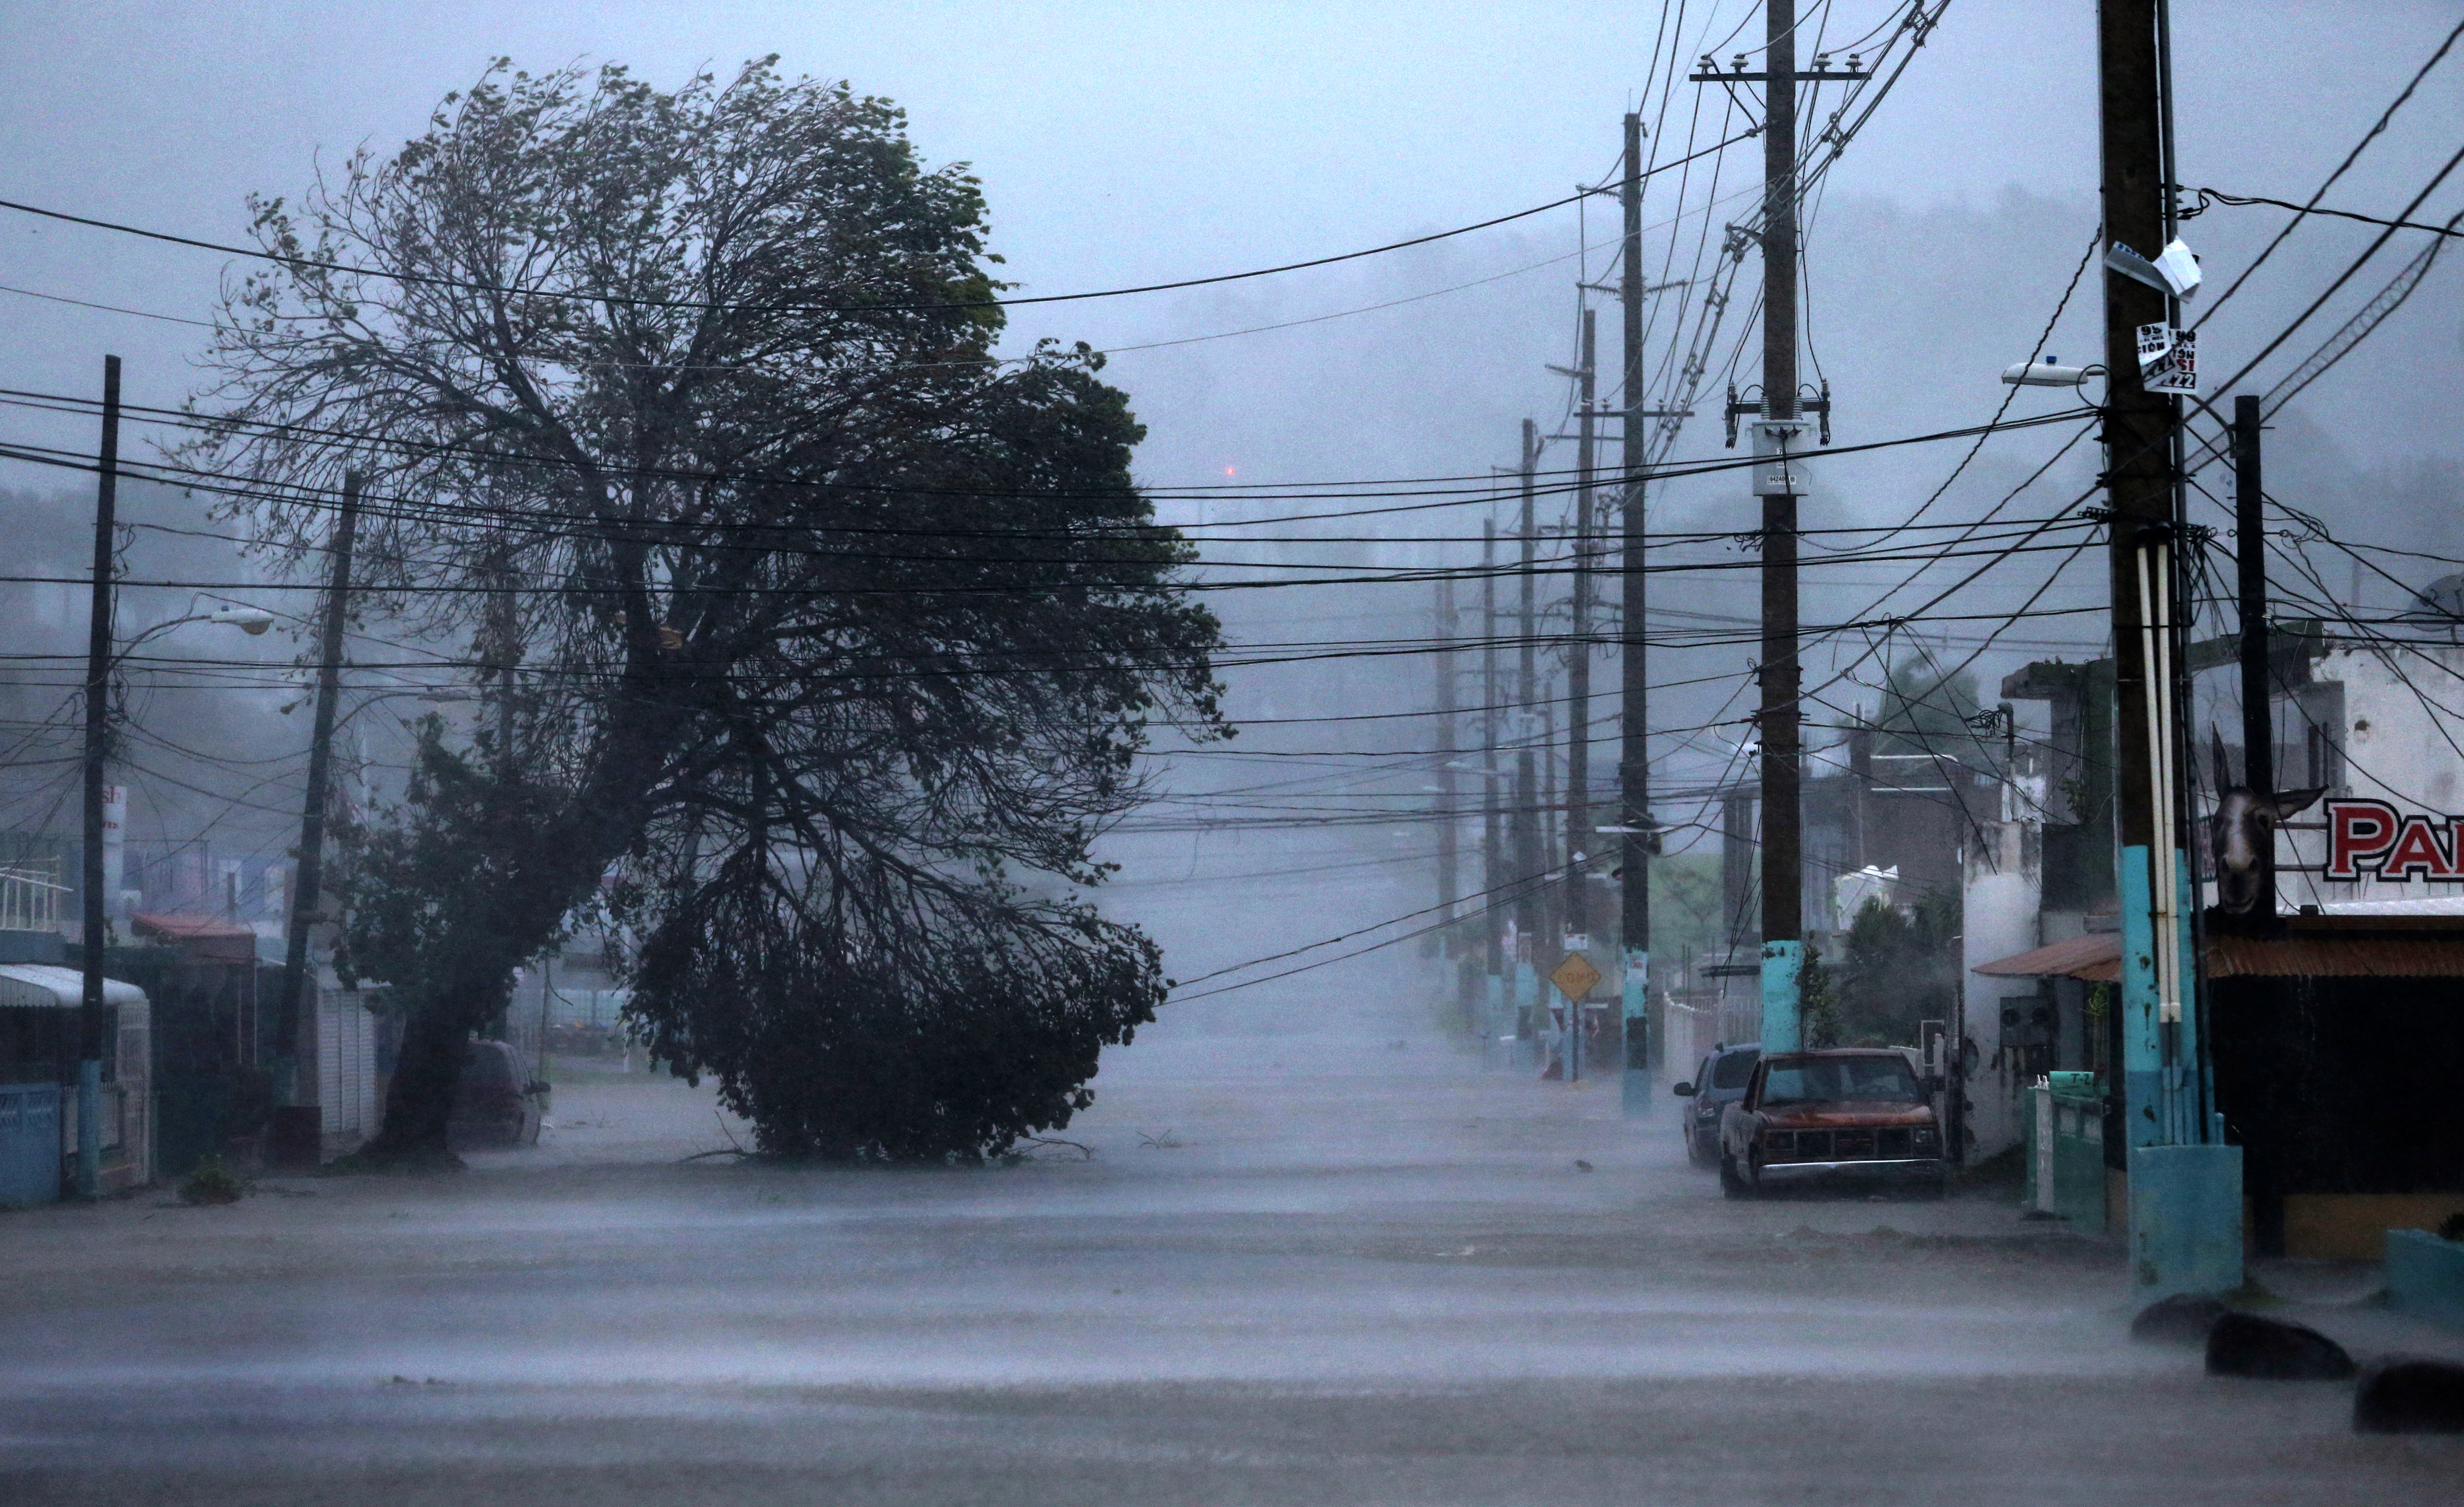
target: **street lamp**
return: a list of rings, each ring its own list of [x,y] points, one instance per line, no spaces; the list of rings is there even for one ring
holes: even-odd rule
[[[2075,366],[2058,364],[2055,357],[2048,355],[2037,361],[2015,364],[2003,370],[2001,380],[2005,385],[2079,388],[2091,376],[2103,375],[2103,368],[2100,366]]]
[[[81,859],[82,994],[77,1091],[77,1177],[79,1196],[92,1200],[99,1195],[100,1097],[106,903],[113,879],[105,860],[106,808],[108,803],[109,682],[112,668],[139,645],[187,622],[209,621],[238,628],[253,635],[262,634],[275,622],[275,614],[260,609],[233,605],[173,619],[145,630],[115,652],[111,639],[112,596],[108,544],[109,509],[105,506],[99,537],[85,712],[83,849]]]

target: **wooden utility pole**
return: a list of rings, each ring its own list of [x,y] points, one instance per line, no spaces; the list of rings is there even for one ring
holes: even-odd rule
[[[2179,421],[2176,398],[2145,388],[2139,353],[2143,327],[2169,325],[2171,312],[2166,293],[2109,269],[2105,277],[2107,397],[2103,417],[2116,692],[2123,1063],[2117,1081],[2127,1167],[2131,1270],[2141,1296],[2228,1290],[2242,1281],[2240,1149],[2222,1145],[2221,1125],[2203,1101],[2195,1011],[2182,1008],[2194,993],[2187,921],[2192,892],[2179,819],[2182,742],[2174,686],[2183,670],[2175,435]],[[2100,0],[2098,9],[2102,204],[2106,243],[2150,257],[2162,251],[2167,222],[2161,0]]]
[[[1455,929],[1460,891],[1456,770],[1456,617],[1454,578],[1447,574],[1436,582],[1436,682],[1439,759],[1437,794],[1441,817],[1438,826],[1438,882],[1442,958],[1452,959],[1458,949]]]
[[[1566,796],[1563,824],[1566,869],[1563,904],[1566,931],[1589,943],[1591,915],[1585,854],[1595,843],[1592,835],[1589,747],[1592,650],[1589,640],[1595,511],[1596,347],[1595,312],[1587,307],[1581,313],[1579,369],[1576,377],[1579,405],[1577,465],[1578,479],[1568,661],[1569,710]],[[1581,1071],[1582,1001],[1569,1000],[1568,1078],[1578,1078]]]
[[[316,1165],[320,1159],[322,1138],[317,992],[309,976],[309,930],[325,917],[321,908],[321,861],[353,546],[362,482],[359,472],[345,474],[341,508],[329,541],[333,565],[321,630],[318,689],[301,830],[287,938],[281,1001],[282,1018],[291,1023],[293,1074],[286,1102],[276,1113],[278,1157],[292,1164]]]
[[[1762,885],[1763,1047],[1766,1052],[1796,1050],[1802,1043],[1800,1002],[1804,955],[1802,937],[1801,736],[1799,700],[1796,480],[1788,463],[1797,409],[1797,288],[1795,0],[1768,0],[1764,138],[1766,178],[1762,237],[1765,281],[1763,308],[1763,419],[1757,426],[1756,450],[1776,457],[1772,465],[1755,467],[1755,490],[1762,499],[1761,543],[1762,631],[1758,728],[1763,811]]]
[[[1523,420],[1520,471],[1518,659],[1516,787],[1512,818],[1515,825],[1512,881],[1518,889],[1515,910],[1521,956],[1515,968],[1519,1043],[1531,1043],[1545,1017],[1538,952],[1542,904],[1538,877],[1544,871],[1535,744],[1539,696],[1536,652],[1535,548],[1534,488],[1540,444],[1532,419]]]
[[[2275,794],[2274,724],[2270,677],[2266,552],[2261,459],[2261,399],[2246,393],[2235,398],[2232,430],[2232,451],[2235,480],[2235,540],[2240,629],[2239,664],[2245,754],[2242,783],[2263,799]],[[2272,924],[2276,912],[2275,854],[2272,839],[2258,851],[2260,883],[2249,921],[2262,929]]]
[[[77,1195],[94,1200],[100,1191],[101,1067],[105,1043],[105,958],[107,928],[104,850],[110,734],[109,712],[113,629],[117,461],[121,410],[121,362],[117,355],[106,355],[98,476],[87,676],[84,691],[83,792],[81,875],[81,1002],[79,1014],[77,1097]]]
[[[1506,868],[1500,793],[1498,719],[1501,686],[1497,650],[1496,525],[1493,518],[1484,520],[1482,568],[1482,771],[1484,801],[1483,857],[1485,1003],[1489,1014],[1484,1029],[1492,1043],[1510,1020],[1506,994],[1510,963],[1503,946],[1504,909],[1501,903]]]
[[[1620,858],[1620,1009],[1624,1055],[1620,1107],[1629,1116],[1646,1115],[1652,1107],[1648,1000],[1651,831],[1648,752],[1648,703],[1644,632],[1646,591],[1644,467],[1646,456],[1642,334],[1641,209],[1641,121],[1639,112],[1624,116],[1623,170],[1619,196],[1623,234],[1619,285],[1621,304],[1621,464],[1625,474],[1621,499],[1621,690],[1618,817]]]
[[[1761,500],[1762,631],[1758,728],[1762,801],[1762,1041],[1765,1052],[1795,1051],[1802,1042],[1803,898],[1797,499],[1802,484],[1794,459],[1803,453],[1797,357],[1798,190],[1796,84],[1865,78],[1862,67],[1836,68],[1820,54],[1811,73],[1796,68],[1796,0],[1768,0],[1763,70],[1748,69],[1742,54],[1724,71],[1707,58],[1692,79],[1731,88],[1742,81],[1764,84],[1765,194],[1760,236],[1764,261],[1762,395],[1754,424],[1754,492]]]

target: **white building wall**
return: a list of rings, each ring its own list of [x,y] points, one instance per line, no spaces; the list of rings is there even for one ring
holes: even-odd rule
[[[2040,946],[2039,920],[2042,888],[2040,832],[2034,823],[2010,821],[1985,827],[1986,843],[1969,853],[1965,875],[1962,938],[1963,1017],[1961,1031],[1965,1161],[1971,1165],[2005,1150],[2021,1139],[2020,1111],[2023,1083],[2012,1058],[2003,1052],[2001,1010],[2002,995],[2025,989],[2028,981],[1982,976],[1972,971],[1976,966]]]
[[[2464,645],[2427,642],[2406,646],[2339,645],[2310,666],[2313,684],[2342,687],[2343,713],[2330,733],[2342,754],[2342,779],[2328,788],[2327,795],[2381,799],[2404,810],[2464,815]],[[2287,910],[2305,903],[2464,897],[2464,882],[2384,882],[2373,877],[2355,882],[2331,882],[2294,867],[2324,864],[2325,832],[2309,827],[2323,818],[2319,806],[2299,814],[2280,846],[2279,896]],[[2278,788],[2301,787],[2311,779],[2303,756],[2305,735],[2317,717],[2289,702],[2278,707]]]

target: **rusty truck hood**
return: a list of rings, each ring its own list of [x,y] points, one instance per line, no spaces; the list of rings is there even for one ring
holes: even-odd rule
[[[1789,1106],[1759,1111],[1765,1124],[1775,1129],[1820,1129],[1853,1127],[1884,1127],[1932,1125],[1935,1118],[1930,1106],[1895,1101],[1840,1101]]]

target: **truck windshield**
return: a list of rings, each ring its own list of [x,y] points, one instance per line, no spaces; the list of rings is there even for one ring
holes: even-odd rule
[[[1773,1065],[1768,1072],[1760,1103],[1765,1107],[1815,1102],[1860,1101],[1920,1102],[1923,1097],[1917,1080],[1902,1057],[1888,1056],[1820,1059]]]

